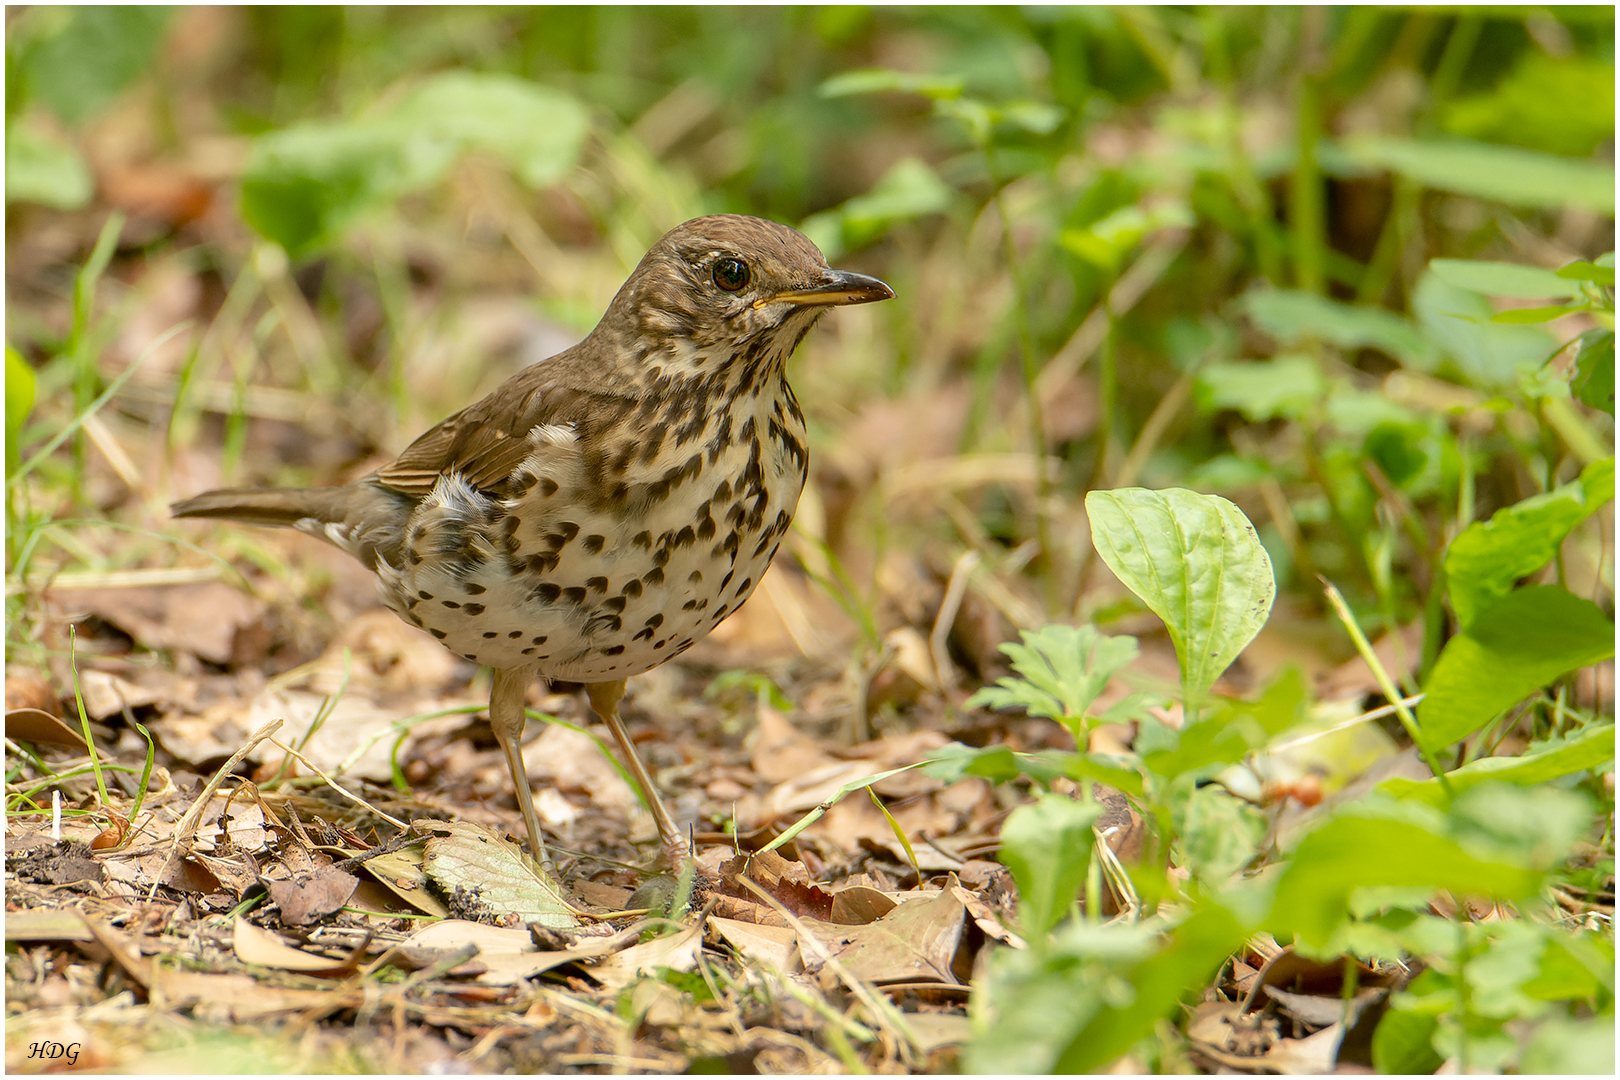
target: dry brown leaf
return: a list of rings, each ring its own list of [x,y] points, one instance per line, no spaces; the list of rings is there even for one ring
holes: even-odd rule
[[[727,943],[745,958],[766,963],[785,974],[793,973],[801,969],[796,931],[784,925],[764,925],[754,922],[711,916],[709,922]]]
[[[82,915],[75,908],[39,908],[25,911],[7,912],[4,919],[4,938],[8,941],[91,941],[95,940]]]
[[[315,955],[287,945],[275,935],[238,916],[234,922],[233,935],[233,947],[237,956],[243,963],[311,974],[335,974],[353,967],[352,962],[336,961],[328,957]]]
[[[262,627],[267,610],[264,602],[220,581],[160,586],[141,586],[126,588],[67,589],[52,587],[45,596],[57,609],[66,613],[89,612],[122,629],[143,646],[153,650],[167,649],[182,650],[219,665],[249,661],[252,642]]]
[[[423,865],[424,853],[422,844],[413,844],[400,850],[373,856],[360,865],[375,878],[375,883],[406,904],[424,913],[443,919],[450,916],[449,910],[429,886]],[[344,853],[351,857],[362,854],[359,850],[345,848]]]
[[[331,866],[323,866],[306,875],[298,875],[288,880],[263,880],[271,899],[279,906],[283,923],[302,926],[339,910],[347,904],[358,884],[358,878]]]
[[[812,769],[838,763],[819,743],[800,732],[782,713],[765,703],[757,709],[757,726],[753,736],[754,747],[751,764],[756,775],[773,785],[796,779]]]
[[[120,714],[126,706],[131,709],[157,703],[164,699],[164,695],[156,689],[134,683],[112,673],[91,668],[80,671],[80,687],[87,713],[94,719],[101,719]]]
[[[8,711],[4,718],[6,737],[22,741],[70,746],[83,750],[86,746],[83,735],[52,714],[36,708],[22,708]]]
[[[932,981],[955,984],[959,981],[953,973],[953,962],[961,942],[966,912],[963,903],[954,895],[945,891],[931,899],[903,903],[883,918],[858,928],[839,928],[821,939],[854,976],[870,983]],[[805,967],[812,970],[817,966],[812,957]]]
[[[842,925],[862,925],[873,922],[891,912],[897,905],[897,901],[882,891],[865,885],[857,885],[834,892],[830,921]]]
[[[695,970],[702,943],[700,928],[695,926],[672,935],[633,946],[609,957],[591,969],[591,974],[610,992],[615,993],[627,986],[641,973],[655,973],[660,967],[682,972]]]

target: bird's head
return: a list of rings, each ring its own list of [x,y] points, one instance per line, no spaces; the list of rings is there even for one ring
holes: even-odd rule
[[[779,367],[821,313],[832,307],[891,299],[895,293],[883,282],[867,275],[830,268],[819,249],[804,235],[784,225],[754,217],[725,214],[695,218],[670,231],[649,251],[616,296],[602,324],[621,339],[635,342],[643,364],[656,365],[669,374],[710,375],[726,364],[751,363]]]

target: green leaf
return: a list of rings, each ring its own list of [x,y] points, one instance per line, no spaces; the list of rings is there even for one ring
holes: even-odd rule
[[[1587,466],[1580,478],[1554,491],[1535,496],[1497,511],[1488,522],[1474,522],[1449,545],[1444,559],[1451,605],[1464,629],[1471,625],[1479,611],[1504,597],[1518,580],[1536,572],[1553,560],[1561,543],[1574,527],[1614,497],[1614,459],[1610,457]]]
[[[1136,205],[1125,206],[1082,228],[1064,229],[1059,239],[1065,247],[1093,264],[1111,272],[1116,269],[1123,258],[1149,234],[1165,228],[1189,228],[1196,222],[1188,206],[1178,202],[1160,202],[1146,208]]]
[[[1390,1009],[1379,1021],[1373,1032],[1372,1047],[1374,1071],[1384,1075],[1430,1075],[1444,1062],[1431,1043],[1438,1024],[1437,1014],[1431,1010],[1402,1009],[1400,1005],[1405,999],[1424,996],[1412,990],[1422,990],[1421,983],[1438,981],[1442,977],[1431,968],[1421,973],[1406,993],[1395,995]]]
[[[1523,1075],[1614,1075],[1616,1071],[1616,1047],[1614,1018],[1612,1012],[1590,1019],[1550,1018],[1537,1027],[1521,1057],[1518,1070]]]
[[[1187,798],[1173,807],[1173,818],[1186,866],[1195,878],[1209,886],[1218,886],[1253,861],[1268,829],[1267,817],[1260,811],[1215,784],[1194,788]]]
[[[983,748],[973,748],[957,742],[952,742],[934,751],[919,769],[923,774],[952,784],[967,775],[984,777],[994,783],[1003,783],[1014,779],[1021,774],[1013,753],[1007,746],[999,745]]]
[[[1574,281],[1592,282],[1597,285],[1611,287],[1615,287],[1615,268],[1584,261],[1576,261],[1561,268],[1555,272],[1557,277]]]
[[[525,184],[538,187],[556,181],[577,163],[589,125],[585,107],[569,96],[511,76],[451,71],[426,80],[389,111],[344,123],[307,123],[271,133],[256,141],[242,181],[242,215],[252,227],[296,258],[332,240],[356,218],[408,192],[422,190],[438,182],[461,153],[477,151],[505,159]]]
[[[1010,657],[1018,678],[1001,678],[995,686],[982,688],[964,703],[964,708],[1024,708],[1030,715],[1058,720],[1070,728],[1082,749],[1086,712],[1116,671],[1133,661],[1138,651],[1134,637],[1103,635],[1092,625],[1076,627],[1052,623],[1035,632],[1022,631],[1023,644],[1004,643],[1000,650]]]
[[[22,428],[35,403],[36,379],[32,366],[8,343],[5,347],[6,364],[5,385],[5,444],[7,477],[12,476],[20,462],[20,437]]]
[[[1575,374],[1570,383],[1571,392],[1584,404],[1608,413],[1611,417],[1615,415],[1615,387],[1614,380],[1615,364],[1614,331],[1606,329],[1591,329],[1580,334],[1575,364]]]
[[[1381,308],[1350,305],[1301,291],[1262,289],[1244,294],[1239,300],[1239,307],[1261,329],[1279,341],[1292,344],[1311,339],[1326,341],[1342,349],[1375,348],[1401,361],[1421,368],[1432,364],[1433,346],[1404,318]]]
[[[534,189],[559,181],[578,161],[590,126],[587,108],[571,96],[524,79],[500,74],[450,71],[429,78],[385,117],[388,125],[415,137],[426,137],[452,144],[460,151],[481,151],[507,160],[522,183]]]
[[[1567,672],[1614,656],[1614,627],[1595,605],[1556,586],[1534,586],[1516,590],[1477,614],[1469,627],[1446,645],[1432,671],[1417,718],[1425,744],[1436,751],[1473,733],[1530,693]]]
[[[1011,870],[1018,886],[1021,927],[1026,938],[1039,941],[1066,915],[1084,883],[1093,840],[1092,825],[1102,812],[1101,804],[1083,804],[1063,795],[1046,793],[1009,815],[1001,830],[1000,860]]]
[[[818,89],[819,96],[826,98],[881,92],[901,92],[918,94],[939,100],[960,97],[965,81],[958,77],[921,75],[886,69],[866,69],[841,73],[825,80]]]
[[[7,202],[26,201],[62,210],[78,209],[88,204],[93,194],[94,185],[89,169],[77,150],[22,123],[12,122],[7,125],[5,145],[5,197]]]
[[[1344,144],[1350,155],[1364,165],[1386,168],[1428,187],[1529,208],[1557,209],[1572,206],[1612,215],[1615,208],[1615,169],[1591,160],[1564,157],[1500,145],[1458,140],[1412,140],[1371,135],[1348,138]]]
[[[67,7],[33,17],[24,32],[28,39],[22,44],[20,61],[27,90],[69,124],[78,125],[102,110],[132,81],[149,68],[163,38],[173,10],[172,6],[115,5]]]
[[[1474,853],[1546,871],[1563,862],[1572,847],[1589,828],[1596,806],[1583,791],[1546,785],[1522,786],[1493,779],[1476,785],[1456,797],[1450,812],[1451,833]]]
[[[1234,504],[1221,497],[1179,489],[1156,491],[1133,488],[1087,493],[1086,504],[1093,542],[1104,563],[1166,624],[1181,663],[1184,700],[1196,713],[1211,686],[1266,623],[1276,591],[1270,561],[1250,522]]]
[[[1199,908],[1175,929],[1165,947],[1128,971],[1127,991],[1117,994],[1083,1024],[1070,1041],[1051,1072],[1069,1074],[1093,1072],[1120,1057],[1136,1043],[1151,1034],[1162,1019],[1179,1012],[1178,1007],[1187,996],[1197,992],[1244,941],[1249,932],[1230,911],[1210,902]]]
[[[1567,737],[1533,744],[1522,754],[1512,757],[1492,757],[1478,759],[1445,774],[1452,792],[1459,794],[1484,781],[1503,781],[1524,786],[1544,783],[1571,774],[1603,767],[1614,760],[1615,733],[1613,724],[1593,724]],[[1449,798],[1437,777],[1419,781],[1397,777],[1382,782],[1377,789],[1398,798],[1419,800],[1434,806],[1443,806]]]
[[[1205,410],[1232,409],[1239,411],[1248,420],[1257,422],[1276,418],[1297,419],[1322,400],[1328,391],[1328,384],[1315,360],[1305,355],[1286,354],[1267,361],[1217,361],[1206,364],[1198,373],[1197,392],[1200,404]]]
[[[1275,934],[1295,933],[1297,945],[1306,949],[1326,943],[1346,917],[1351,891],[1366,886],[1421,886],[1464,894],[1516,899],[1536,895],[1542,875],[1524,867],[1476,856],[1444,834],[1447,822],[1426,808],[1399,804],[1386,808],[1354,803],[1301,841],[1280,877],[1267,927]]]
[[[1584,303],[1579,304],[1559,305],[1505,310],[1491,315],[1491,321],[1496,323],[1522,325],[1547,322],[1575,312],[1587,310],[1588,305]]]
[[[1478,292],[1451,284],[1428,270],[1419,279],[1411,300],[1412,312],[1425,337],[1438,346],[1471,385],[1493,388],[1510,388],[1522,372],[1541,368],[1555,343],[1547,330],[1531,325],[1509,325],[1490,321],[1494,311],[1491,302]],[[1432,358],[1438,363],[1439,353]]]
[[[1548,297],[1567,297],[1577,295],[1579,290],[1562,274],[1536,267],[1503,262],[1449,259],[1432,259],[1429,264],[1430,270],[1447,283],[1488,295],[1529,299]]]
[[[1572,52],[1555,56],[1535,47],[1520,51],[1511,71],[1486,92],[1441,103],[1442,124],[1453,134],[1579,157],[1588,156],[1606,139],[1613,139],[1615,127],[1614,97],[1615,73],[1613,58]]]
[[[1425,426],[1387,421],[1374,426],[1367,434],[1363,443],[1363,454],[1377,465],[1387,478],[1398,487],[1405,487],[1423,474],[1430,460],[1424,445],[1430,434]]]

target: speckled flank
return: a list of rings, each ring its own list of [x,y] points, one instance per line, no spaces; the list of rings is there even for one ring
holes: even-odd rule
[[[665,408],[646,420],[643,437],[601,441],[622,447],[616,455],[589,454],[573,428],[555,424],[530,435],[538,450],[515,471],[505,497],[475,490],[454,474],[442,478],[411,515],[398,559],[378,562],[383,600],[405,619],[427,630],[459,655],[494,668],[532,665],[549,678],[596,683],[641,673],[682,652],[743,604],[761,579],[789,526],[808,470],[803,416],[779,371],[800,334],[793,333],[758,353],[760,363],[700,374],[659,376]],[[642,423],[634,412],[620,422]],[[797,317],[808,327],[814,313]]]

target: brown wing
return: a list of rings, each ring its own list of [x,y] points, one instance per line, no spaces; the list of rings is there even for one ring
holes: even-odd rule
[[[558,385],[554,379],[565,353],[524,369],[484,399],[455,414],[420,436],[393,462],[377,471],[370,479],[389,488],[417,498],[427,497],[441,476],[456,471],[473,487],[494,492],[537,447],[527,436],[537,424],[566,422],[577,407],[582,392]]]

